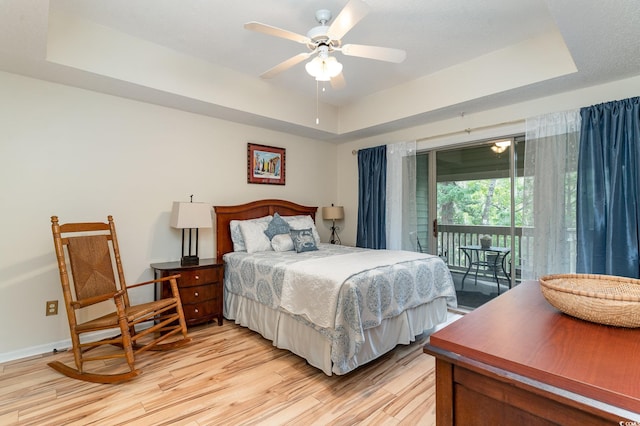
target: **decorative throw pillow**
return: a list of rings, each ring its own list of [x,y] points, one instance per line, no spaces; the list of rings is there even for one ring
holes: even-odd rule
[[[230,229],[231,237],[233,244],[234,251],[246,251],[244,240],[241,233],[239,225],[243,222],[263,222],[268,223],[272,220],[272,216],[268,215],[260,218],[245,220],[234,220],[230,221]]]
[[[317,230],[314,222],[310,215],[298,215],[294,216],[284,216],[283,219],[289,223],[291,229],[305,229],[310,228],[316,243],[316,245],[320,243],[320,237]]]
[[[294,246],[293,241],[289,233],[285,234],[279,234],[274,236],[271,240],[271,245],[274,251],[279,252],[291,251],[294,250]]]
[[[269,223],[266,230],[264,231],[267,237],[272,240],[274,236],[282,234],[289,234],[290,230],[289,224],[276,212],[273,217],[273,218]]]
[[[240,223],[239,227],[243,238],[247,253],[251,253],[267,251],[272,251],[271,242],[264,232],[268,226],[268,222],[257,222],[245,221]]]
[[[312,251],[318,250],[311,228],[297,230],[293,228],[290,232],[291,238],[293,242],[294,247],[297,253]]]

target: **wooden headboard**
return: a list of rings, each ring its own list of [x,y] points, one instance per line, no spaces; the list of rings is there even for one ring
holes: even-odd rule
[[[244,220],[257,218],[277,213],[282,216],[303,215],[310,215],[315,222],[315,216],[317,211],[317,207],[305,206],[284,200],[270,199],[266,199],[239,205],[231,206],[214,206],[214,210],[216,214],[216,242],[217,258],[220,262],[224,254],[233,251],[233,244],[229,225],[231,220]]]

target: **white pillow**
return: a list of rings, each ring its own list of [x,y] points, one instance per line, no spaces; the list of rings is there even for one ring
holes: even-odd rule
[[[311,228],[313,236],[317,244],[321,243],[320,242],[320,237],[314,222],[310,215],[298,215],[296,216],[283,216],[283,219],[289,223],[291,229],[299,230]]]
[[[294,244],[290,234],[279,234],[274,236],[271,240],[271,245],[274,251],[279,252],[290,251],[294,250]]]
[[[241,222],[255,222],[259,223],[264,222],[268,224],[272,219],[272,215],[268,215],[260,218],[244,220],[230,220],[230,229],[231,237],[233,244],[234,251],[246,251],[245,243],[239,226]]]
[[[272,251],[271,242],[265,233],[268,226],[268,222],[262,222],[242,221],[239,225],[246,249],[247,253],[251,253],[267,251]]]

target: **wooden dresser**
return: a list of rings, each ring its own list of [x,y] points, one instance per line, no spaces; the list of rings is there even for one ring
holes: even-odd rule
[[[223,325],[223,290],[224,264],[213,259],[200,259],[198,265],[183,266],[178,262],[155,263],[150,265],[154,270],[156,278],[164,277],[177,274],[181,275],[177,282],[186,322],[188,326],[205,323],[217,318],[218,325]],[[156,298],[169,297],[170,293],[169,287],[166,283],[156,289]]]
[[[625,329],[590,323],[562,314],[550,305],[542,295],[537,281],[525,282],[432,335],[423,352],[436,357],[436,421],[438,425],[470,425],[551,424],[574,425],[601,424],[640,424],[640,393],[640,329]]]

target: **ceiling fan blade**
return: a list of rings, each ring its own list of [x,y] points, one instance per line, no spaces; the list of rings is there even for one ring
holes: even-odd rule
[[[369,5],[362,0],[350,0],[334,20],[327,32],[328,37],[333,40],[339,40],[359,22],[363,17],[367,15],[370,9]]]
[[[402,50],[375,46],[360,45],[354,44],[349,44],[342,46],[339,50],[345,55],[372,59],[389,62],[400,63],[406,59],[406,52]]]
[[[272,36],[283,38],[295,41],[302,44],[306,44],[310,42],[310,40],[308,37],[286,30],[282,29],[258,22],[252,21],[243,25],[245,29],[262,33]]]
[[[259,76],[264,79],[267,79],[275,77],[278,74],[294,66],[310,57],[315,51],[305,53],[301,53],[286,60],[275,66]]]
[[[331,78],[330,83],[333,89],[339,90],[340,89],[344,88],[346,85],[346,81],[342,72],[335,77]]]

